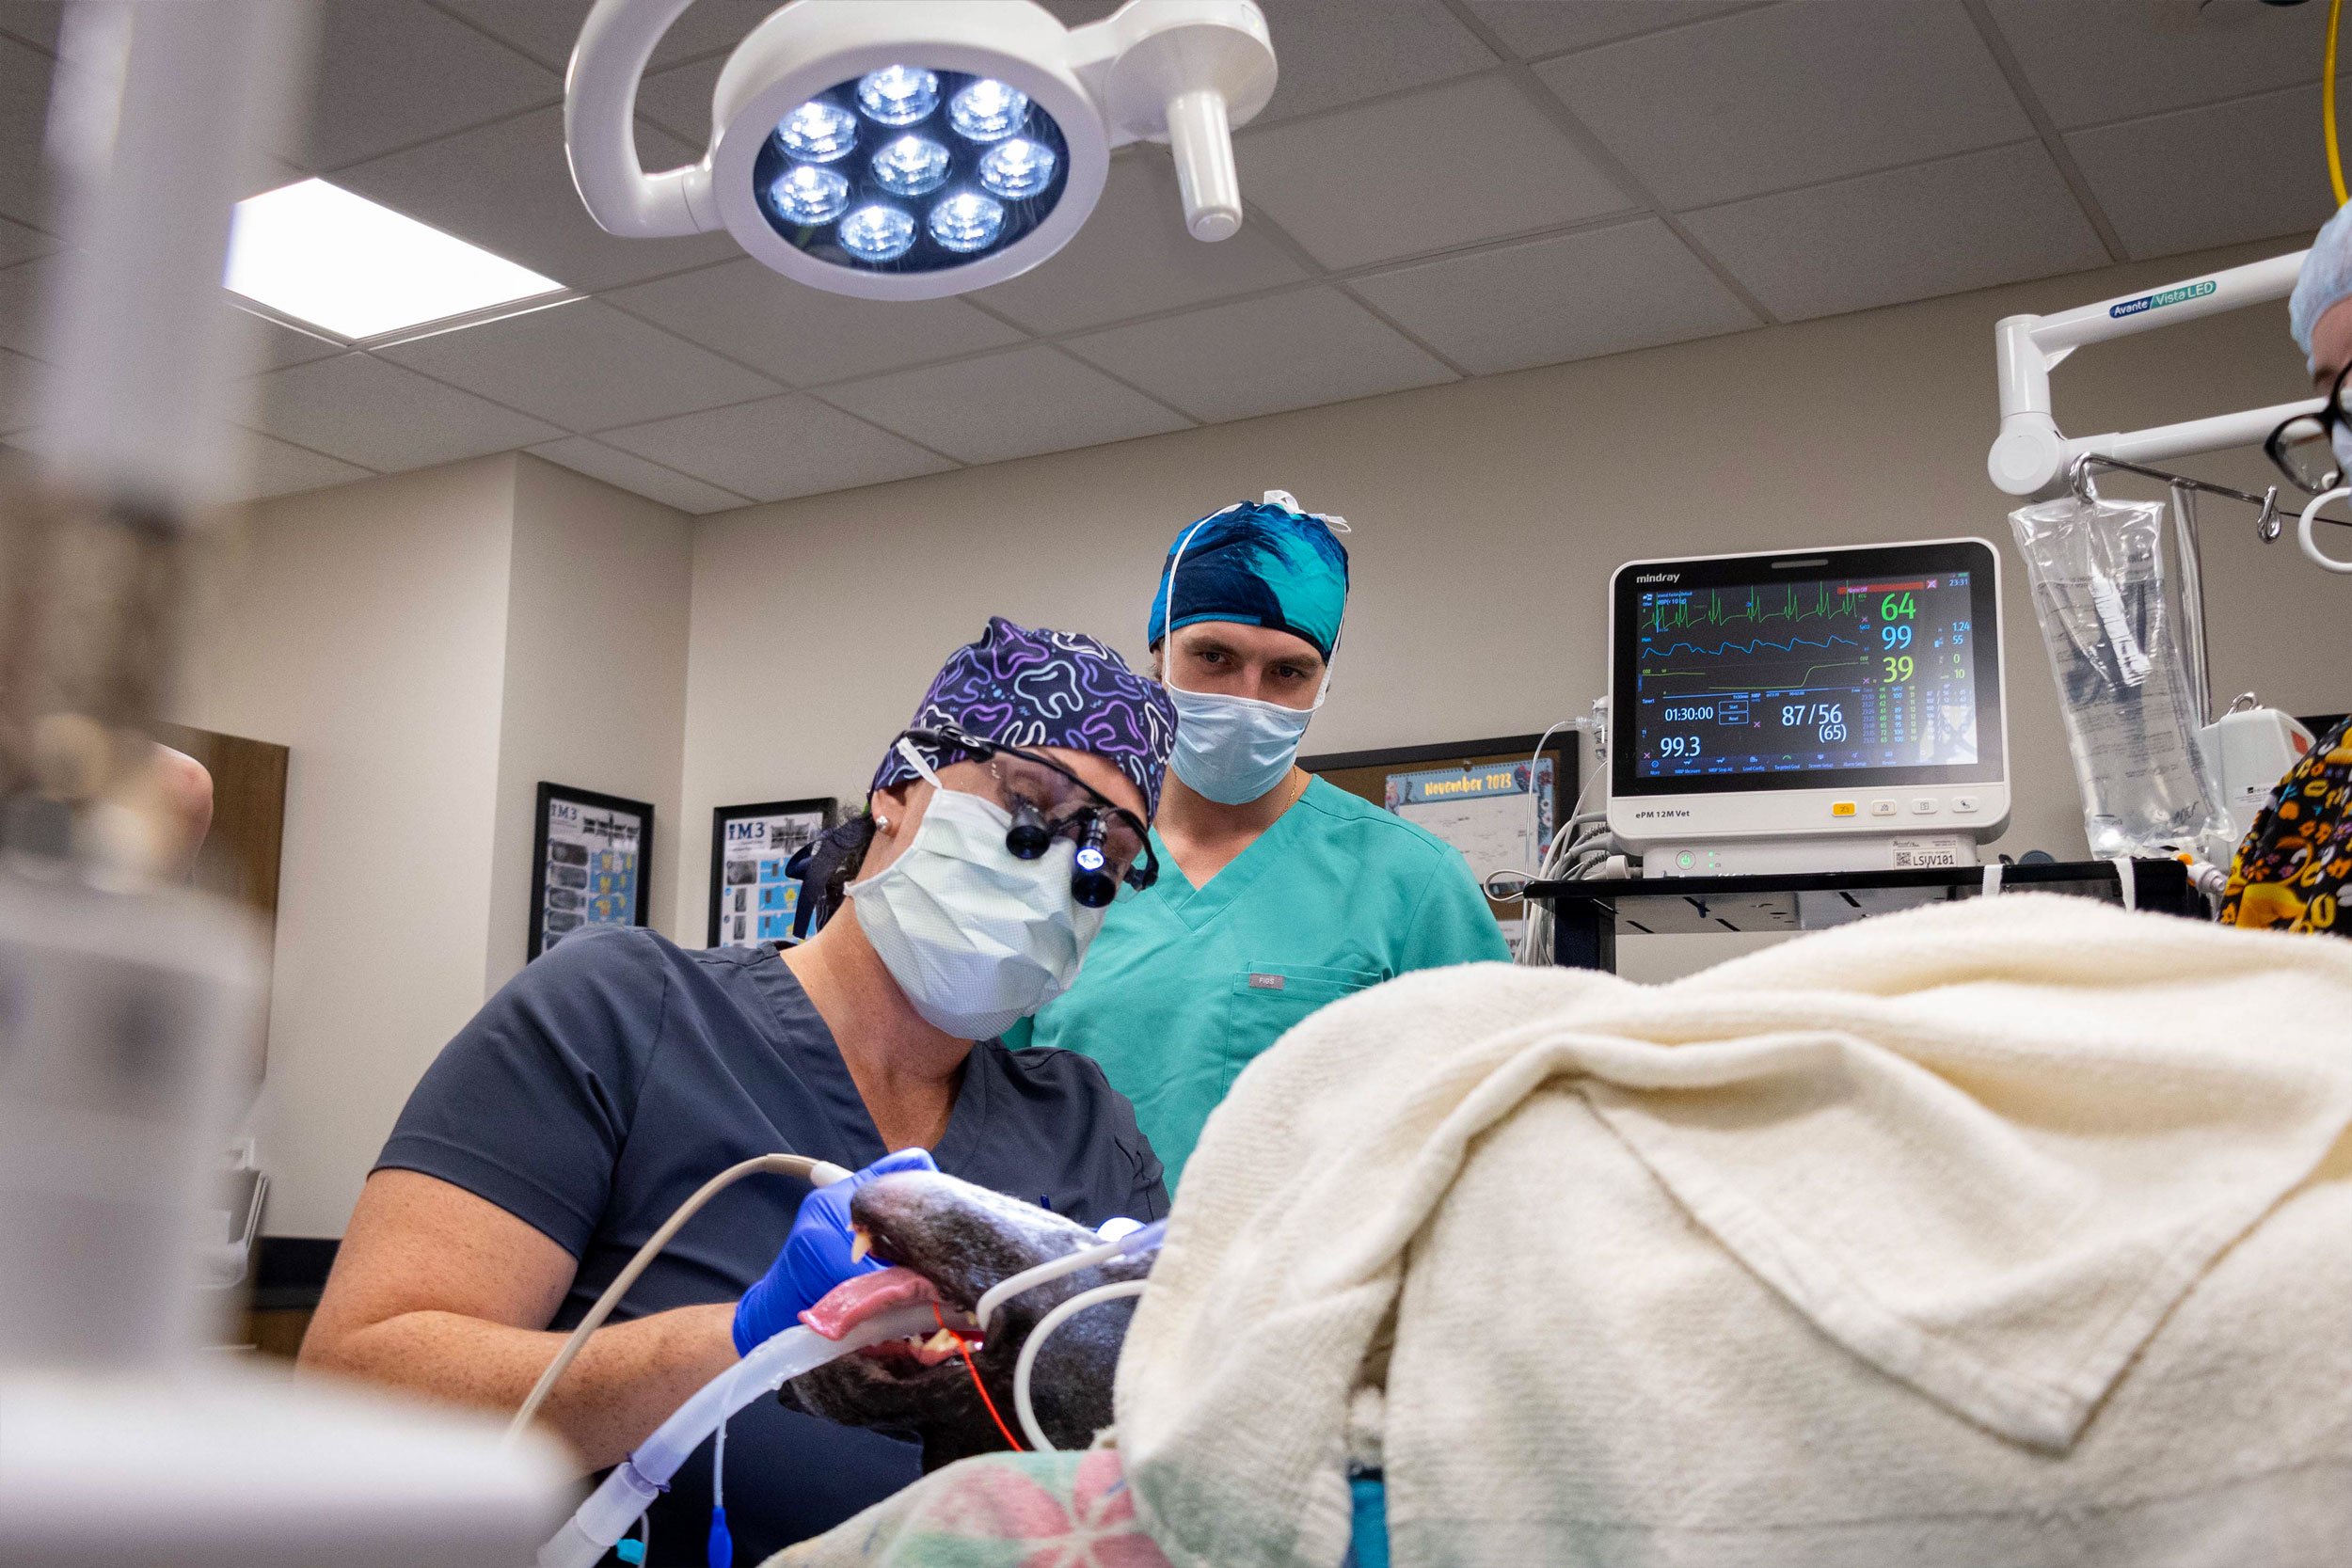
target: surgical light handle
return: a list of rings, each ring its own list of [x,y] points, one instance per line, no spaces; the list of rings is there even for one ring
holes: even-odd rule
[[[2071,465],[2086,452],[2133,463],[2153,463],[2260,442],[2283,420],[2323,408],[2325,400],[2313,399],[2132,431],[2075,438],[2064,436],[2054,418],[2050,372],[2076,348],[2285,297],[2292,291],[2305,254],[2299,251],[2043,316],[2020,315],[2004,318],[1995,326],[2002,427],[1987,456],[1992,482],[2006,493],[2025,497],[2050,495],[2064,484]]]

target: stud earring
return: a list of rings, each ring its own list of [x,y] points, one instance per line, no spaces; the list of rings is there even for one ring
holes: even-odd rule
[[[885,832],[890,832],[892,825],[888,819],[878,816],[875,820],[879,830]]]

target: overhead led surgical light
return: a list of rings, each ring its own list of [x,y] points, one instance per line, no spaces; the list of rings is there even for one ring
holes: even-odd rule
[[[575,183],[595,221],[615,235],[661,238],[726,229],[752,256],[788,277],[838,293],[885,299],[928,299],[973,290],[1025,272],[1065,245],[1098,201],[1112,149],[1141,139],[1169,144],[1189,231],[1204,242],[1229,238],[1243,218],[1230,131],[1263,109],[1276,84],[1276,61],[1262,13],[1252,0],[1133,0],[1105,20],[1072,30],[1032,0],[795,0],[751,31],[725,64],[714,90],[711,143],[699,163],[648,176],[638,162],[633,127],[636,92],[654,46],[691,0],[598,0],[584,24],[567,75],[566,140]]]

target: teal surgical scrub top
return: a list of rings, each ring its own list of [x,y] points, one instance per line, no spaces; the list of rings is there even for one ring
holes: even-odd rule
[[[1091,1056],[1130,1101],[1173,1190],[1207,1117],[1243,1069],[1287,1030],[1322,1005],[1408,971],[1509,957],[1505,941],[1462,855],[1434,834],[1320,779],[1253,843],[1201,888],[1191,885],[1153,832],[1161,874],[1152,889],[1125,893],[1110,907],[1073,989],[1004,1036],[1007,1047],[1057,1046]]]

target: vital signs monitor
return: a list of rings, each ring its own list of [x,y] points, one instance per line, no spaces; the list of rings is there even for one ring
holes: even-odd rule
[[[1998,835],[2010,816],[1997,551],[1981,538],[1626,563],[1612,586],[1609,829],[1651,877],[1943,867],[1976,863],[1976,844]]]

